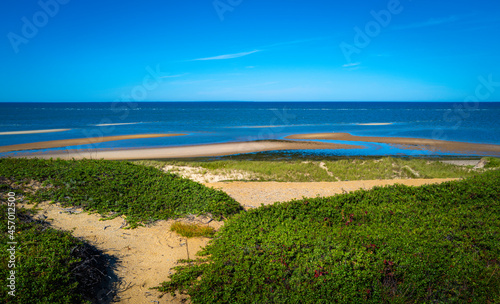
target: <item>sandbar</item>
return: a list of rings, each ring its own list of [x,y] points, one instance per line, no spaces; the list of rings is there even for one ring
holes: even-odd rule
[[[0,135],[13,135],[32,134],[49,133],[58,132],[62,132],[72,130],[70,129],[48,129],[46,130],[35,130],[19,131],[1,132],[0,131]]]
[[[26,150],[33,150],[55,148],[70,146],[83,145],[105,142],[132,139],[153,138],[162,137],[181,136],[187,134],[138,134],[136,135],[124,135],[116,136],[94,137],[71,139],[48,141],[31,143],[11,145],[5,146],[0,146],[0,152],[6,152]]]
[[[312,134],[299,134],[287,136],[286,139],[329,140],[336,140],[358,142],[364,142],[383,143],[393,145],[403,149],[422,150],[453,152],[473,152],[483,154],[500,155],[500,145],[471,143],[451,141],[416,138],[388,137],[354,136],[348,133],[314,133]]]
[[[360,146],[341,144],[314,142],[286,141],[280,141],[265,140],[261,141],[237,142],[172,147],[156,148],[124,149],[119,149],[101,150],[97,149],[79,150],[70,150],[45,153],[29,153],[16,155],[16,157],[33,157],[44,158],[79,159],[86,158],[116,160],[151,159],[176,158],[183,158],[202,157],[232,155],[236,154],[268,151],[291,150],[305,150],[328,149],[363,149],[364,147]]]

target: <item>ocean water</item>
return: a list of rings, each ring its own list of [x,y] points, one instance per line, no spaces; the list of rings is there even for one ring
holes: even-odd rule
[[[270,139],[282,139],[290,134],[325,132],[344,132],[362,136],[381,136],[423,138],[479,143],[500,144],[500,102],[469,103],[429,102],[161,102],[111,103],[0,103],[0,146],[43,141],[89,137],[154,133],[185,133],[189,136],[126,140],[96,144],[91,148],[120,148],[159,147]],[[341,155],[415,155],[415,152],[395,148],[388,145],[371,145],[367,142],[366,149],[325,151],[320,152]],[[52,129],[70,129],[69,131],[31,134],[4,134],[8,132]],[[3,152],[0,156],[13,155]],[[420,152],[425,156],[431,152]]]

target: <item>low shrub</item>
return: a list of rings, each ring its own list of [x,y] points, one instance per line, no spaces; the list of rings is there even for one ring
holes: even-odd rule
[[[199,254],[205,258],[198,261],[188,261],[157,288],[164,292],[178,292],[190,294],[192,303],[465,303],[500,303],[500,171],[490,171],[464,180],[419,187],[397,185],[324,198],[298,200],[266,206],[237,215],[228,220],[208,246]]]
[[[487,165],[486,163],[485,168],[500,168],[500,158],[490,157],[488,157],[487,160]]]
[[[49,228],[46,223],[33,220],[27,210],[18,207],[16,217],[14,234],[5,233],[12,224],[8,222],[8,205],[1,203],[0,208],[0,256],[0,275],[2,284],[0,284],[0,303],[17,303],[21,304],[40,303],[54,304],[59,303],[95,303],[99,289],[105,277],[107,259],[95,248],[71,236],[71,232],[65,232]],[[15,267],[9,267],[11,262],[10,253],[11,246],[15,246]],[[15,283],[14,294],[8,294],[14,290],[9,287],[11,271],[15,271],[14,276]],[[12,245],[7,242],[17,241],[17,244]]]
[[[33,180],[41,182],[46,186],[39,189],[30,197],[34,201],[43,201],[47,200],[60,202],[63,206],[78,206],[88,211],[95,211],[110,218],[123,215],[132,228],[142,224],[162,219],[178,218],[190,214],[209,214],[218,219],[230,216],[239,212],[244,209],[236,201],[220,190],[215,190],[176,175],[163,172],[156,168],[137,165],[123,161],[91,160],[87,159],[67,161],[63,160],[25,159],[10,159],[0,159],[0,176],[17,183],[23,183]]]

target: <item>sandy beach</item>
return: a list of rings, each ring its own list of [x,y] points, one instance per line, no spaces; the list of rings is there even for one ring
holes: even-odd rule
[[[140,134],[136,135],[109,136],[105,137],[95,137],[72,139],[63,140],[59,140],[40,142],[21,144],[4,146],[0,146],[0,152],[6,152],[28,150],[46,149],[70,146],[91,144],[112,141],[125,140],[130,139],[153,138],[161,137],[182,136],[187,134]]]
[[[324,140],[337,140],[357,142],[364,142],[383,143],[397,146],[400,148],[416,150],[423,150],[449,152],[457,152],[468,153],[472,152],[480,154],[500,155],[500,145],[486,144],[481,144],[461,142],[414,138],[388,137],[379,137],[355,136],[348,133],[314,133],[310,134],[300,134],[288,136],[285,139]]]
[[[328,149],[362,149],[362,146],[313,142],[281,141],[253,141],[251,142],[243,142],[225,143],[201,145],[173,147],[159,148],[127,149],[99,150],[68,150],[57,153],[30,153],[15,155],[18,157],[32,157],[45,158],[78,159],[87,158],[117,160],[150,159],[173,158],[183,158],[213,156],[233,155],[236,154],[266,151],[289,150]]]

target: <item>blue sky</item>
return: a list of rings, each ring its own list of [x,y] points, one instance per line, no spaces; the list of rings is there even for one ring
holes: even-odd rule
[[[500,2],[488,0],[461,0],[447,1],[411,0],[344,1],[294,0],[281,1],[245,0],[138,1],[112,0],[103,1],[49,0],[34,1],[19,0],[1,2],[0,22],[3,33],[0,48],[2,64],[0,101],[113,101],[117,100],[154,101],[343,101],[461,101],[465,100],[500,101]]]

